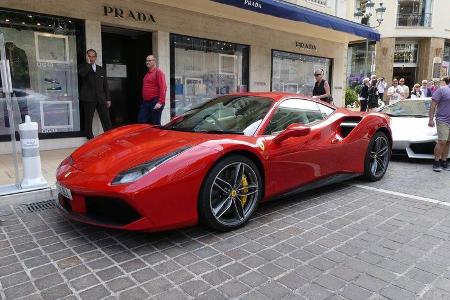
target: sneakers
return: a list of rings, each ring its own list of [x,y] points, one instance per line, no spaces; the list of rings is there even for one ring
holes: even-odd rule
[[[440,164],[443,170],[450,171],[450,167],[448,162],[447,160],[443,161],[441,159]]]
[[[438,172],[442,171],[443,169],[441,165],[440,161],[434,161],[433,164],[433,171]]]

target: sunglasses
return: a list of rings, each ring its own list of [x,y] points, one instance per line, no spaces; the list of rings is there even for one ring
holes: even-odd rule
[[[314,74],[314,76],[319,76],[323,74],[321,74]]]

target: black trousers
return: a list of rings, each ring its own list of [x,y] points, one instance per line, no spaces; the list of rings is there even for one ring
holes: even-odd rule
[[[112,125],[110,117],[108,108],[106,102],[82,102],[84,111],[84,125],[86,136],[89,140],[93,138],[92,126],[93,118],[95,110],[98,112],[103,129],[105,132],[111,129]]]

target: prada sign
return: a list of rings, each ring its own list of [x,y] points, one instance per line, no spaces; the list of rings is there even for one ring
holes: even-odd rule
[[[262,9],[262,6],[258,1],[244,0],[244,4],[250,6],[257,8]]]
[[[316,51],[317,50],[316,45],[308,43],[301,42],[297,41],[296,44],[296,48],[303,49],[312,50]]]
[[[156,23],[156,21],[152,14],[147,13],[139,11],[135,11],[127,9],[124,9],[116,7],[107,6],[103,6],[104,12],[104,16],[109,16],[122,19],[132,19],[136,21],[147,23]]]

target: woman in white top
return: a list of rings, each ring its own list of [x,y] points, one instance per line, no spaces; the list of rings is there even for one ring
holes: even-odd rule
[[[379,98],[382,101],[384,101],[383,97],[385,92],[386,86],[387,88],[387,83],[385,82],[384,77],[381,77],[377,82],[377,87]]]

